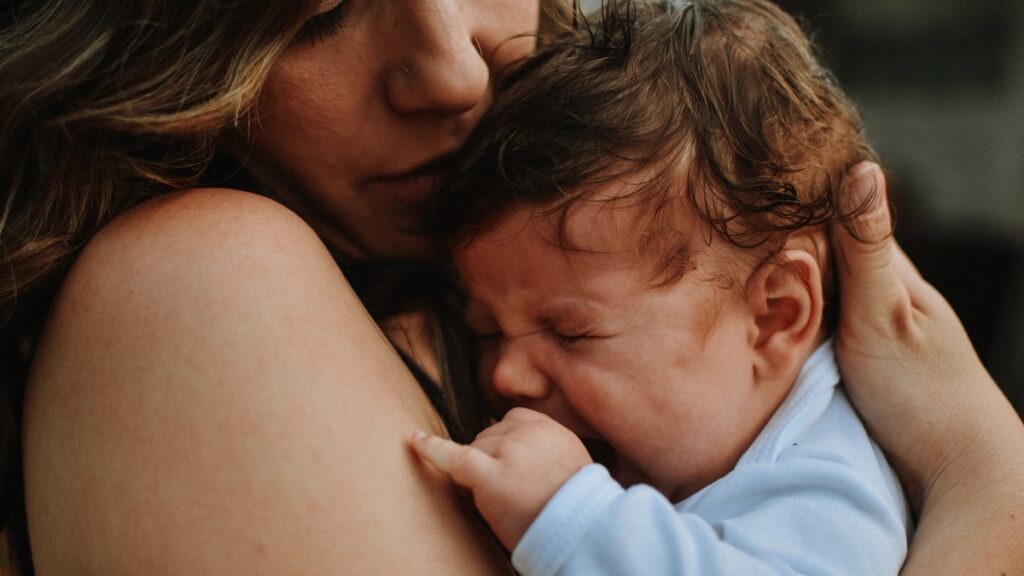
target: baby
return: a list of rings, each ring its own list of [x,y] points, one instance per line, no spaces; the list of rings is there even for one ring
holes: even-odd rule
[[[471,491],[478,508],[523,574],[722,574],[897,574],[906,553],[907,512],[898,481],[845,398],[832,354],[828,318],[835,310],[826,233],[863,207],[848,205],[843,193],[849,167],[872,157],[855,110],[814,59],[808,42],[791,18],[762,0],[674,2],[611,2],[600,19],[541,49],[508,77],[488,115],[467,145],[463,169],[443,199],[448,228],[459,230],[453,258],[469,296],[466,319],[480,341],[479,378],[489,404],[502,419],[465,446],[418,432],[411,442],[416,452]]]

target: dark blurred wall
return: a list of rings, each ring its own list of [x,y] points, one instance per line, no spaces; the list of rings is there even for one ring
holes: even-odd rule
[[[897,210],[897,236],[925,276],[944,293],[962,318],[982,358],[1015,405],[1024,414],[1024,2],[1003,0],[786,0],[779,4],[805,21],[805,27],[813,32],[826,62],[862,110],[869,137],[880,154],[890,179],[890,196]]]

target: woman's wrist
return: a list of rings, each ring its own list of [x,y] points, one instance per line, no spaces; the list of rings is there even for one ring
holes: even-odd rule
[[[926,480],[917,531],[902,576],[932,576],[936,574],[1018,574],[1024,565],[1024,458],[1024,426],[1002,395],[994,394],[981,402],[989,417],[983,422],[970,423],[959,440],[946,453],[946,461]],[[949,554],[949,546],[954,543],[961,550],[971,553]]]

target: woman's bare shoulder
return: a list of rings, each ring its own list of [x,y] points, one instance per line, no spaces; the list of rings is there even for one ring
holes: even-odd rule
[[[104,264],[107,258],[137,257],[150,262],[153,256],[171,257],[182,255],[205,257],[235,257],[259,249],[292,249],[296,241],[307,249],[325,250],[313,231],[301,218],[276,201],[251,193],[238,190],[218,188],[199,188],[170,193],[153,198],[134,207],[103,228],[88,244],[81,258],[91,265]]]
[[[36,377],[42,369],[69,367],[79,358],[71,344],[80,343],[86,357],[104,345],[130,359],[133,353],[143,354],[205,342],[217,346],[189,349],[189,361],[227,359],[231,353],[246,353],[245,347],[230,346],[232,334],[241,337],[246,329],[255,347],[260,339],[276,337],[282,330],[252,330],[275,314],[295,313],[314,295],[321,298],[315,305],[342,309],[359,322],[358,303],[323,244],[305,222],[282,205],[251,193],[222,189],[193,189],[154,198],[129,210],[100,230],[87,244],[68,273],[50,311],[34,364]],[[54,341],[60,342],[61,353],[51,365],[46,352]],[[120,368],[121,362],[107,362],[107,368]]]
[[[113,221],[83,250],[54,304],[36,352],[26,396],[24,435],[26,496],[34,559],[40,573],[418,573],[424,565],[444,572],[453,560],[461,573],[489,573],[501,568],[500,556],[449,486],[410,455],[404,441],[417,427],[438,428],[436,415],[350,290],[323,244],[302,220],[275,202],[236,190],[189,190],[148,201]]]

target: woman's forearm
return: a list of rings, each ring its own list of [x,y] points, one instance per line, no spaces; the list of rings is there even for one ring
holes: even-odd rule
[[[973,390],[974,396],[964,408],[963,415],[985,415],[977,420],[947,423],[948,428],[959,438],[949,453],[949,462],[931,478],[923,493],[919,528],[916,532],[902,576],[951,576],[965,574],[990,574],[998,576],[1024,574],[1024,425],[992,381],[966,387]]]

